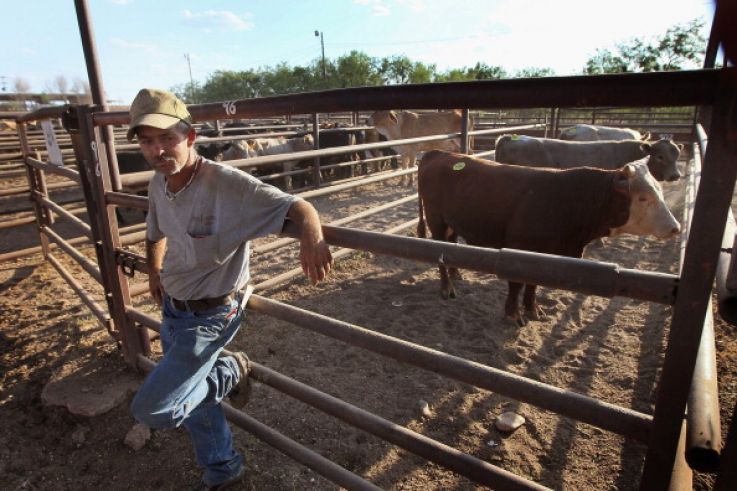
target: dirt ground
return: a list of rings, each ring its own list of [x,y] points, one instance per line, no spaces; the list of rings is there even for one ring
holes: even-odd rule
[[[436,266],[359,252],[340,260],[328,281],[315,287],[300,278],[265,292],[265,296],[369,329],[638,411],[651,414],[672,308],[623,298],[608,299],[540,287],[538,298],[548,317],[517,329],[501,322],[506,283],[491,275],[465,271],[456,300],[441,300]],[[42,402],[42,391],[51,378],[74,374],[85,382],[82,391],[103,392],[113,381],[143,378],[126,366],[116,345],[49,263],[38,254],[0,264],[0,489],[16,490],[129,489],[188,489],[201,480],[185,430],[156,430],[141,450],[134,450],[123,442],[134,421],[127,410],[133,391],[106,413],[88,418]],[[553,489],[637,490],[644,460],[645,446],[605,431],[351,346],[287,323],[251,311],[231,348],[244,350],[259,363],[408,428]],[[387,490],[475,490],[483,487],[315,410],[262,384],[257,384],[246,413]],[[248,477],[242,489],[269,490],[330,490],[338,487],[240,429],[235,429],[236,446],[247,455]],[[676,273],[678,243],[625,236],[588,249],[585,257],[643,270]],[[410,191],[392,183],[376,185],[314,201],[326,222],[407,195]],[[735,406],[737,369],[736,329],[715,317],[723,435]],[[297,265],[293,248],[253,257],[255,283]],[[349,226],[378,231],[416,217],[415,201]],[[0,253],[39,244],[32,226],[0,230]],[[496,416],[511,409],[525,417],[527,422],[513,433],[502,433],[493,426]],[[663,186],[674,214],[681,219],[683,183],[668,183]],[[710,490],[712,476],[696,474],[694,489]],[[145,294],[135,301],[142,310],[154,312]],[[426,400],[431,412],[422,414],[421,403]],[[158,342],[153,342],[155,358],[159,353]]]

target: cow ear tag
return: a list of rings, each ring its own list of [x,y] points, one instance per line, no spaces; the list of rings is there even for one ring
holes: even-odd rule
[[[514,140],[519,140],[519,135],[514,134],[514,135],[511,136],[511,139]]]
[[[456,162],[452,167],[452,168],[454,171],[458,171],[462,170],[465,166],[466,165],[465,162]]]

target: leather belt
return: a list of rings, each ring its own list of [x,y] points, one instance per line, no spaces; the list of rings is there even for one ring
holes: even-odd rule
[[[210,309],[216,307],[229,304],[232,300],[232,294],[230,293],[217,297],[189,300],[180,300],[175,298],[171,298],[173,306],[178,310],[196,312]]]

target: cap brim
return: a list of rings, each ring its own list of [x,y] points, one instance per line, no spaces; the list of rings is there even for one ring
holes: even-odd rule
[[[149,126],[161,129],[168,129],[176,125],[182,120],[176,117],[162,114],[145,114],[136,120],[131,122],[130,126],[127,132],[127,140],[132,141],[135,135],[136,128],[140,126]]]

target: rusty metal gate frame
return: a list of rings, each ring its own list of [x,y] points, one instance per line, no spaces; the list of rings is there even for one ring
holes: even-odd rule
[[[574,393],[571,397],[552,387],[463,360],[451,360],[441,373],[523,400],[534,399],[534,404],[648,443],[641,489],[667,489],[681,433],[687,398],[712,285],[726,217],[735,181],[737,150],[734,145],[737,69],[492,81],[351,89],[229,102],[235,113],[223,115],[223,104],[203,104],[188,107],[195,120],[227,119],[222,116],[246,118],[276,114],[378,109],[431,108],[581,107],[591,105],[624,106],[704,105],[713,108],[710,136],[681,273],[677,275],[628,270],[609,264],[566,258],[555,263],[549,256],[521,251],[484,249],[403,237],[391,237],[335,227],[324,227],[328,243],[434,263],[442,256],[446,265],[493,272],[501,277],[605,296],[619,295],[673,305],[673,317],[662,373],[659,380],[654,416],[608,405]],[[101,126],[127,123],[127,112],[98,112],[95,106],[78,107],[67,119],[83,173],[88,204],[98,209],[91,214],[101,272],[108,280],[105,285],[111,314],[122,335],[125,359],[132,365],[146,368],[140,357],[150,354],[146,327],[156,327],[156,321],[133,309],[119,259],[120,248],[113,208],[126,200],[113,190],[101,137]],[[392,356],[411,358],[433,366],[447,355],[392,339],[378,339],[368,331],[254,295],[248,306],[309,328],[339,333],[339,327],[354,336],[360,331],[366,338],[361,346]],[[487,469],[479,479],[503,489],[533,489],[539,485]],[[559,274],[564,270],[580,277],[576,285],[568,284]],[[541,275],[539,265],[544,263],[552,274]]]

